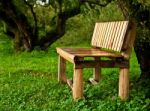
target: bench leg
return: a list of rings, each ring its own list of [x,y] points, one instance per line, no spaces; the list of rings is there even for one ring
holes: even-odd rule
[[[72,88],[73,92],[73,96],[74,100],[77,100],[83,98],[83,76],[82,72],[83,74],[83,69],[82,68],[80,69],[76,69],[74,65],[74,71],[73,84],[73,90]]]
[[[101,69],[98,63],[94,68],[93,71],[93,78],[90,78],[89,80],[92,84],[96,84],[100,81],[101,77]],[[94,57],[94,59],[95,61],[100,60],[100,57]]]
[[[100,69],[99,65],[95,65],[97,66],[93,69],[93,79],[98,82],[100,81],[101,75],[101,67]],[[98,57],[93,58],[95,59],[95,61],[99,60],[101,58]]]
[[[119,96],[122,100],[126,100],[128,98],[129,94],[129,68],[121,68],[120,70],[119,83]]]
[[[63,82],[66,83],[67,81],[66,76],[65,72],[66,74],[66,60],[60,56],[59,55],[58,62],[58,80],[59,82]]]

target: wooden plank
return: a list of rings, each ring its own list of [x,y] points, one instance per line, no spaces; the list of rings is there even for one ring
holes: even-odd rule
[[[64,82],[65,84],[67,80],[66,77],[66,63],[65,59],[60,56],[59,55],[58,62],[58,81],[60,82]]]
[[[97,81],[98,83],[101,77],[101,69],[99,63],[97,63],[94,68],[93,71],[93,80]],[[100,57],[94,57],[94,61],[100,61]]]
[[[118,48],[119,47],[121,47],[119,45],[121,44],[119,43],[121,38],[124,36],[121,36],[123,31],[125,30],[123,30],[124,22],[121,22],[120,28],[118,34],[117,40],[115,44],[116,44],[114,50],[119,51]]]
[[[94,46],[96,46],[95,40],[96,41],[95,39],[97,38],[95,37],[97,33],[98,23],[96,23],[95,26],[93,34],[92,39],[91,45]]]
[[[114,26],[112,35],[110,36],[112,36],[110,41],[109,48],[109,49],[113,50],[112,46],[113,48],[113,45],[115,38],[116,31],[118,26],[116,22],[114,22]]]
[[[117,30],[116,28],[114,39],[112,49],[115,50],[116,41],[117,41],[118,34],[120,27],[120,22],[116,22],[117,26]]]
[[[105,31],[107,27],[107,24],[105,23],[102,24],[101,34],[99,35],[100,39],[98,47],[102,47],[103,39],[104,39]],[[100,25],[99,27],[101,27]]]
[[[77,68],[75,67],[79,65],[75,64],[74,65],[74,70],[73,83],[73,89],[72,87],[73,92],[73,96],[74,100],[82,99],[83,97],[83,72],[82,65],[80,65],[80,68]],[[81,59],[82,61],[82,58]]]
[[[103,27],[102,28],[100,37],[99,46],[97,47],[102,47],[103,42],[104,40],[105,32],[107,28],[107,24],[105,23],[103,23]],[[100,25],[99,27],[101,27]]]
[[[126,40],[128,41],[125,41],[125,45],[124,43],[122,49],[123,47],[122,51],[123,50],[122,54],[126,60],[130,60],[129,59],[131,55],[133,45],[135,40],[136,34],[136,25],[135,21],[130,21],[129,27],[130,31],[129,29],[126,36],[128,38]]]
[[[107,31],[103,32],[105,33],[104,38],[104,40],[102,44],[102,48],[106,48],[105,45],[107,41],[108,31],[109,33],[110,27],[110,22],[106,23],[104,23],[108,25]]]
[[[64,51],[64,50],[60,48],[56,48],[58,54],[64,58],[72,63],[74,63],[75,55],[71,54],[66,51]]]
[[[110,49],[114,50],[115,43],[117,39],[117,35],[119,30],[119,27],[118,27],[120,24],[120,22],[115,22],[117,28],[116,29],[114,33],[114,39],[112,44],[112,48]]]
[[[120,51],[122,47],[124,38],[125,38],[125,35],[127,30],[128,22],[126,22],[128,21],[124,22],[122,30],[120,37],[120,39],[118,43],[119,43],[118,46],[117,50]]]
[[[130,25],[129,23],[128,27],[124,40],[123,45],[121,50],[127,50],[130,42],[132,38],[130,33],[131,33],[132,28],[131,30]]]
[[[74,100],[77,100],[83,98],[83,80],[82,69],[74,69],[74,73],[73,82],[73,96]]]
[[[95,29],[92,39],[92,46],[105,48],[114,50],[115,51],[120,51],[122,47],[124,38],[126,32],[127,26],[128,21],[121,21],[117,22],[109,22],[101,23],[97,23],[95,28],[94,31]]]
[[[105,44],[107,41],[107,36],[110,29],[110,22],[108,22],[107,25],[107,31],[106,29],[105,34],[102,45],[102,48],[106,48],[105,45]]]
[[[126,100],[128,98],[129,94],[129,68],[121,68],[120,70],[119,83],[119,96],[122,100]]]
[[[107,46],[108,43],[109,45],[109,39],[111,38],[110,34],[112,30],[112,22],[110,22],[109,27],[109,29],[107,33],[106,42],[104,44],[105,48],[108,49]]]
[[[98,57],[96,56],[103,57],[117,57],[115,58],[119,57],[118,58],[122,57],[121,53],[116,53],[102,50],[95,48],[61,48],[60,52],[58,49],[58,51],[61,56],[66,58],[67,60],[72,61],[73,64],[75,60],[79,57],[95,57],[93,56]],[[69,57],[66,57],[67,56]]]
[[[115,42],[114,50],[117,51],[119,50],[117,50],[118,46],[119,42],[118,44],[120,37],[123,26],[123,22],[120,22],[119,28],[116,41]]]
[[[101,41],[103,31],[104,23],[99,23],[98,26],[98,34],[96,39],[97,43],[96,47],[97,45],[97,47],[101,47],[100,41]]]
[[[114,29],[115,22],[111,22],[111,24],[110,28],[111,26],[110,31],[108,35],[108,38],[106,43],[106,47],[107,49],[111,49],[110,44],[111,44],[111,40],[113,36],[112,36]]]
[[[81,68],[82,65],[82,68],[93,68],[97,67],[106,68],[111,68],[115,67],[118,68],[116,67],[121,68],[125,67],[128,68],[129,66],[129,62],[127,61],[117,62],[113,60],[104,60],[98,61],[87,60],[83,61],[76,61],[77,66],[76,64],[75,68]]]

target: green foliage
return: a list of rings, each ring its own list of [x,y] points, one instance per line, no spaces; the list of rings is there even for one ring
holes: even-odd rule
[[[109,21],[122,20],[123,18],[123,16],[119,9],[118,11],[117,8],[117,6],[113,5],[116,3],[114,1],[113,3],[104,8],[100,8],[96,7],[94,8],[97,8],[97,12],[95,9],[90,9],[90,10],[85,7],[85,5],[83,5],[82,14],[80,14],[77,16],[70,18],[67,22],[66,28],[66,32],[64,36],[53,44],[53,47],[63,46],[61,47],[68,46],[66,47],[70,46],[75,47],[83,46],[83,47],[87,46],[89,47],[91,43],[90,43],[94,28],[94,26],[96,22],[105,21]],[[116,11],[115,12],[115,13],[112,12]],[[84,9],[86,10],[83,10]]]
[[[140,28],[137,29],[138,34],[137,35],[138,46],[143,47],[139,45],[144,45],[141,43],[147,43],[148,46],[149,45],[150,47],[150,42],[149,44],[150,39],[149,34],[150,36],[150,32],[148,28],[144,28],[144,26],[142,29]],[[146,44],[145,44],[145,45],[146,45]]]

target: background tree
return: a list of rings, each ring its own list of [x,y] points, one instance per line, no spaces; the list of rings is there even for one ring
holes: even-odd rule
[[[150,51],[149,53],[150,45],[150,4],[149,0],[125,0],[127,1],[121,0],[117,0],[118,5],[120,8],[126,20],[127,19],[134,18],[136,20],[137,24],[137,35],[136,39],[135,46],[134,46],[138,61],[140,65],[141,72],[141,76],[140,79],[149,78],[150,76]]]
[[[24,49],[30,51],[34,49],[34,47],[38,46],[44,49],[48,47],[53,43],[64,35],[66,30],[65,29],[67,20],[72,17],[81,13],[81,5],[83,4],[88,5],[85,3],[90,3],[89,8],[94,7],[91,4],[102,6],[106,6],[111,0],[104,1],[104,2],[88,0],[37,0],[21,0],[23,1],[17,0],[1,0],[0,3],[0,18],[3,22],[7,26],[5,31],[10,37],[14,38],[14,46],[16,50],[19,50]],[[7,6],[7,11],[6,9]]]
[[[68,19],[72,17],[81,13],[83,9],[83,5],[88,9],[92,9],[96,10],[96,6],[106,7],[105,6],[113,1],[118,5],[122,12],[124,16],[124,19],[128,20],[132,18],[136,19],[137,25],[137,36],[135,44],[135,50],[139,64],[140,64],[141,72],[141,78],[145,78],[150,76],[150,58],[149,60],[150,52],[149,53],[150,45],[150,37],[149,39],[150,31],[150,4],[149,0],[125,0],[127,1],[121,0],[66,0],[48,0],[50,1],[44,0],[21,0],[23,1],[17,0],[1,0],[0,3],[0,18],[3,22],[5,29],[6,34],[10,35],[10,37],[14,38],[14,46],[16,50],[19,50],[24,49],[29,51],[33,50],[36,46],[38,46],[44,49],[48,47],[53,43],[64,35],[66,31],[66,23]],[[36,1],[40,2],[39,1],[43,2],[43,4],[38,5]],[[6,9],[7,6],[7,11]]]

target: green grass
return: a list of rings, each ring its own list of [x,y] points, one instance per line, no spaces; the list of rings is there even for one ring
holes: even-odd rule
[[[84,95],[85,99],[75,102],[73,100],[71,91],[67,85],[61,84],[57,82],[57,55],[55,50],[55,46],[61,46],[60,44],[56,44],[47,51],[41,51],[35,50],[29,54],[28,52],[18,53],[13,52],[11,45],[11,41],[1,34],[0,39],[1,43],[0,44],[0,111],[23,111],[21,110],[30,111],[53,111],[57,110],[76,111],[80,110],[83,111],[149,111],[150,109],[149,81],[147,81],[140,83],[136,83],[140,73],[139,66],[137,62],[135,54],[133,53],[131,58],[130,79],[131,80],[130,85],[130,98],[125,102],[121,101],[117,96],[118,90],[118,69],[102,69],[103,79],[98,85],[92,86],[87,83],[88,78],[92,76],[92,69],[84,69]],[[67,75],[70,79],[73,73],[72,69],[73,65],[67,62]]]

